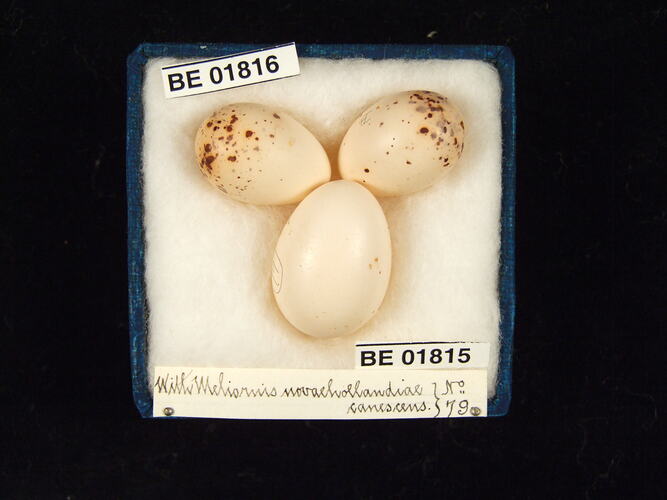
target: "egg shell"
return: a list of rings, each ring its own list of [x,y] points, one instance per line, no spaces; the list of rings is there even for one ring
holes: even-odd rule
[[[367,189],[352,181],[338,180],[326,184],[313,191],[298,205],[283,229],[274,252],[272,279],[273,292],[278,306],[287,320],[300,331],[315,337],[336,337],[352,333],[366,323],[378,310],[386,293],[391,271],[391,240],[386,218],[377,200]]]
[[[252,103],[238,103],[223,107],[203,121],[196,134],[195,151],[199,168],[211,183],[228,197],[243,202],[261,205],[279,205],[297,203],[316,187],[330,180],[331,170],[327,155],[319,142],[306,128],[284,111]]]
[[[341,177],[361,183],[378,196],[398,196],[416,192],[431,186],[453,168],[463,152],[465,127],[462,115],[449,101],[447,97],[434,92],[421,90],[404,92],[383,98],[364,111],[348,130],[341,144],[338,161]]]

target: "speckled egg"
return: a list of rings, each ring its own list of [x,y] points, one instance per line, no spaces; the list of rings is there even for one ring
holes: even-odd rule
[[[316,187],[329,181],[332,174],[327,155],[317,139],[300,123],[284,111],[253,103],[238,103],[223,107],[203,121],[196,134],[195,147],[197,163],[201,171],[213,185],[228,197],[242,202],[263,205],[279,205],[297,203]]]
[[[431,186],[452,169],[461,156],[464,146],[464,121],[460,112],[449,102],[448,98],[435,92],[421,90],[404,92],[383,98],[364,111],[348,130],[340,147],[338,162],[342,178],[359,182],[378,196],[395,196],[413,193]]]

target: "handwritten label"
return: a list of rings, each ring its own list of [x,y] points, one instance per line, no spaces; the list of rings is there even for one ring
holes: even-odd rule
[[[365,419],[444,418],[480,416],[487,416],[487,370],[397,370],[391,371],[369,370],[323,370],[166,367],[155,367],[153,391],[154,416],[260,419]]]
[[[299,63],[295,43],[290,43],[269,48],[200,61],[162,67],[161,70],[164,90],[166,98],[171,98],[201,94],[294,76],[300,73]]]
[[[487,368],[489,359],[489,344],[474,342],[420,342],[370,343],[362,342],[356,344],[355,355],[355,364],[356,368],[387,369],[422,369]]]

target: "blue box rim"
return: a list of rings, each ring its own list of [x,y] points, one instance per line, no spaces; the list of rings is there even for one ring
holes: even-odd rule
[[[511,399],[512,352],[515,316],[515,233],[516,187],[515,138],[516,131],[515,59],[507,46],[480,45],[304,44],[297,44],[299,57],[391,59],[473,59],[488,62],[497,68],[501,82],[502,168],[501,239],[499,276],[500,326],[501,339],[496,394],[488,402],[488,416],[503,416],[507,414]],[[148,306],[145,295],[142,161],[141,157],[143,137],[143,104],[142,93],[144,66],[151,57],[212,57],[259,49],[268,45],[229,43],[191,44],[145,43],[138,46],[127,58],[127,106],[126,177],[128,212],[128,252],[129,328],[133,398],[142,418],[152,418],[152,397],[148,386],[147,355],[147,316]]]

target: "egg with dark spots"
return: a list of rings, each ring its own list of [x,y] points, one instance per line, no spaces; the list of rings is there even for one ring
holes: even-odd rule
[[[383,98],[366,109],[354,122],[348,130],[340,146],[338,159],[341,178],[362,183],[377,196],[397,196],[413,193],[430,187],[444,176],[456,165],[463,151],[465,130],[463,116],[447,97],[432,91],[419,90],[403,92]],[[374,164],[374,168],[368,169],[368,164]]]
[[[300,123],[283,110],[279,111],[259,104],[249,103],[238,103],[221,108],[204,120],[195,135],[195,151],[198,167],[211,184],[227,196],[238,201],[260,205],[280,205],[297,203],[317,187],[329,181],[331,177],[331,169],[327,155],[318,140]]]

